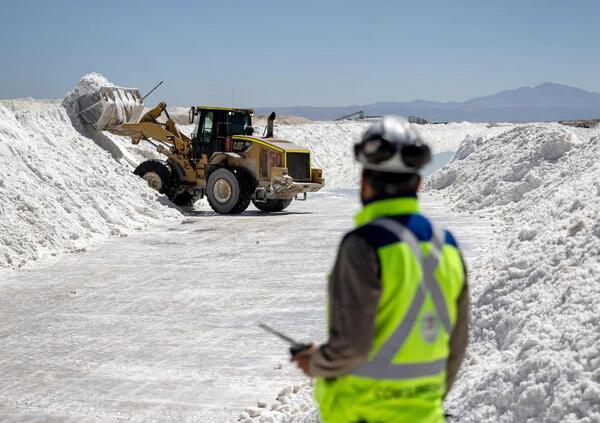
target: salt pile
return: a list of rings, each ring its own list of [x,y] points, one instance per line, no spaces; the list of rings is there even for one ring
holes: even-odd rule
[[[0,228],[0,268],[17,268],[32,260],[66,251],[75,251],[83,248],[92,241],[110,236],[120,236],[161,219],[178,217],[180,212],[164,205],[164,198],[148,188],[144,181],[132,174],[130,168],[119,164],[90,140],[80,135],[73,127],[64,109],[55,105],[48,105],[45,110],[12,112],[0,104]]]
[[[362,122],[319,122],[311,124],[291,125],[278,125],[275,132],[276,137],[294,142],[311,150],[312,154],[313,166],[323,168],[326,180],[326,189],[356,187],[359,176],[359,169],[354,162],[353,153],[353,144],[358,141],[369,124]]]
[[[5,100],[0,100],[0,103],[8,109],[13,112],[26,110],[31,111],[38,111],[47,110],[47,109],[60,104],[62,100],[52,99],[36,99],[29,97],[25,98],[17,98]]]
[[[277,137],[291,141],[308,148],[313,152],[313,165],[324,169],[327,189],[344,188],[354,188],[358,185],[360,170],[354,161],[353,152],[353,145],[358,142],[362,134],[373,122],[342,121],[344,122],[319,122],[295,125],[277,125],[275,133]],[[446,125],[419,125],[417,129],[425,140],[432,148],[434,154],[457,150],[461,142],[466,136],[485,137],[490,137],[506,131],[511,125],[496,126],[492,127],[486,124],[462,122],[464,123],[450,123]]]
[[[448,411],[464,422],[553,422],[600,422],[600,317],[597,312],[600,286],[597,276],[600,272],[600,168],[597,163],[600,152],[600,136],[583,141],[567,129],[533,125],[519,127],[489,140],[470,138],[463,143],[454,161],[431,178],[428,184],[432,189],[440,189],[463,210],[486,209],[505,221],[506,243],[492,246],[486,260],[471,264],[472,327],[469,351],[459,379],[447,401]]]
[[[517,204],[525,196],[541,187],[563,182],[562,178],[552,178],[555,173],[562,171],[563,164],[560,160],[572,148],[581,144],[581,140],[572,133],[562,128],[553,129],[537,125],[516,127],[490,140],[485,138],[469,136],[464,140],[451,163],[442,172],[438,172],[428,179],[427,185],[434,189],[443,189],[452,185],[451,190],[459,207],[469,209],[478,209],[494,205]]]
[[[100,74],[96,73],[90,73],[83,76],[76,86],[66,94],[62,102],[62,104],[66,111],[73,121],[74,126],[78,129],[82,126],[82,124],[79,118],[79,98],[95,93],[102,87],[114,87],[115,85],[109,82],[107,78]]]
[[[310,384],[286,386],[278,393],[276,400],[272,401],[258,400],[256,406],[248,407],[241,412],[236,421],[243,423],[263,422],[266,423],[318,423],[318,414],[315,404],[312,399],[312,389]]]
[[[102,132],[97,131],[91,126],[83,123],[79,114],[80,113],[78,99],[83,96],[89,95],[94,93],[102,87],[114,87],[115,85],[111,83],[102,75],[95,73],[91,73],[83,76],[76,86],[70,91],[66,95],[61,103],[71,120],[73,126],[81,135],[92,140],[101,148],[107,151],[114,159],[123,164],[127,164],[135,168],[139,163],[138,157],[132,155],[121,145],[124,143],[115,142],[115,137],[112,137]]]

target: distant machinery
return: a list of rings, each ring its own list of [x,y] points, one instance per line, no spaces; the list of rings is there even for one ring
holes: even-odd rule
[[[334,121],[351,120],[361,120],[365,118],[364,110],[363,112],[362,110],[360,111],[345,115],[341,117],[334,119]]]
[[[569,120],[559,121],[558,123],[562,124],[563,125],[584,128],[592,128],[598,126],[600,123],[600,119],[590,119],[588,120]]]
[[[383,116],[366,115],[364,111],[360,110],[337,118],[333,121],[356,120],[364,120],[379,119]],[[409,116],[408,120],[410,123],[422,125],[429,124],[447,124],[447,121],[435,121],[431,122],[422,117],[416,116]]]
[[[359,120],[378,119],[382,117],[380,116],[369,116],[365,115],[364,111],[361,110],[350,114],[345,115],[341,117],[334,119],[334,121],[353,120]]]
[[[429,121],[424,118],[417,116],[409,116],[408,120],[409,120],[410,123],[422,125],[429,124],[446,124],[449,122],[445,121]]]
[[[418,116],[409,116],[409,118],[408,119],[410,123],[423,125],[429,123],[426,119]]]

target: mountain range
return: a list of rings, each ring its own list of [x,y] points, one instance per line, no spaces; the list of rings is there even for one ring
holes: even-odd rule
[[[404,116],[419,116],[431,121],[515,122],[538,121],[552,121],[572,119],[585,119],[600,118],[600,93],[587,91],[579,88],[547,82],[534,87],[524,87],[500,92],[493,95],[478,97],[463,102],[439,102],[424,100],[418,100],[407,102],[379,102],[371,104],[334,107],[313,107],[307,106],[263,108],[257,108],[257,114],[262,115],[275,111],[280,115],[289,115],[300,116],[314,120],[332,120],[351,113],[361,111],[368,116],[379,116],[387,114],[396,114]]]

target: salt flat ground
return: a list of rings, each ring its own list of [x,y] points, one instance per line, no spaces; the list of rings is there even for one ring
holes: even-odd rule
[[[220,216],[210,212],[204,203],[178,223],[165,224],[95,246],[83,252],[32,265],[20,271],[0,273],[0,421],[181,421],[222,422],[236,417],[240,410],[260,399],[272,400],[282,387],[305,381],[287,361],[286,345],[255,327],[260,320],[303,340],[324,338],[326,274],[330,270],[341,235],[352,226],[352,215],[360,208],[355,191],[337,191],[313,195],[307,202],[294,202],[287,213],[265,215],[251,208],[242,216]],[[486,216],[446,214],[444,199],[423,195],[423,212],[454,231],[465,251],[467,261],[476,260],[492,243],[494,225]]]

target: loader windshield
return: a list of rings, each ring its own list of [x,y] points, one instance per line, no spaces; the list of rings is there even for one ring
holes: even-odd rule
[[[250,116],[244,113],[238,112],[229,112],[227,120],[227,128],[229,136],[238,135],[244,135],[246,127],[251,126]]]

